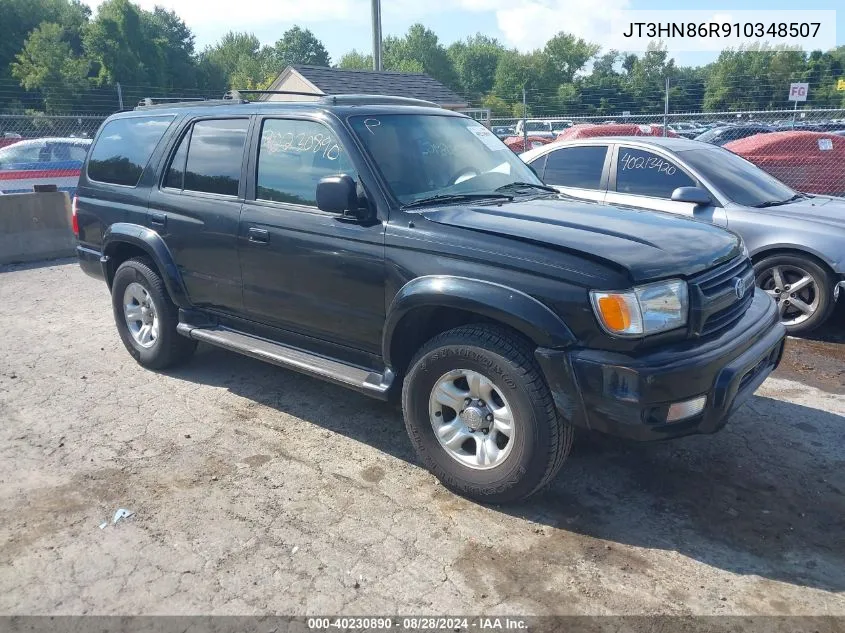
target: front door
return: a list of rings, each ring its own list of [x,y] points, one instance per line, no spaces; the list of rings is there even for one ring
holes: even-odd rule
[[[239,230],[239,248],[243,281],[245,310],[250,318],[277,327],[372,353],[380,353],[382,328],[385,317],[384,227],[381,222],[367,226],[347,221],[337,214],[320,211],[316,205],[316,187],[322,177],[344,173],[360,180],[339,136],[325,123],[311,120],[283,118],[265,118],[256,132],[253,153],[257,155],[250,177],[256,185],[243,206]]]
[[[721,226],[727,226],[727,219],[723,208],[712,205],[704,206],[671,200],[672,193],[676,188],[702,186],[697,180],[680,165],[668,156],[637,148],[620,145],[617,150],[614,173],[606,197],[608,203],[626,205],[667,212],[717,224]]]

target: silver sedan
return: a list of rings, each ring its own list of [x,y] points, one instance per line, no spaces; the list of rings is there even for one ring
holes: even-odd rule
[[[685,139],[653,137],[605,137],[552,143],[526,152],[521,156],[547,184],[575,197],[681,215],[722,226],[742,235],[755,265],[757,284],[778,301],[782,321],[791,333],[805,333],[819,326],[831,315],[841,287],[845,286],[845,199],[799,193],[742,158],[722,148]]]

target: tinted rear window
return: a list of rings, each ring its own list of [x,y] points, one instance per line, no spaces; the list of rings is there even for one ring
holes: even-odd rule
[[[153,151],[172,121],[174,116],[156,116],[154,117],[137,117],[113,120],[107,123],[101,132],[92,150],[87,169],[89,179],[100,182],[136,187]]]

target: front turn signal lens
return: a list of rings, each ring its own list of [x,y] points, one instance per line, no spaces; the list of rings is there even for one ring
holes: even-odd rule
[[[623,331],[631,327],[631,315],[627,304],[623,297],[616,295],[609,295],[598,298],[598,305],[602,319],[607,327],[615,331]]]
[[[594,310],[603,327],[611,334],[632,336],[642,334],[643,330],[642,319],[636,296],[634,292],[619,292],[615,293],[593,292],[592,297]]]

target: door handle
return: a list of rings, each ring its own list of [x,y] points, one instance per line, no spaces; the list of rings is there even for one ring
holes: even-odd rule
[[[248,241],[255,243],[265,244],[269,242],[269,233],[267,230],[251,227],[248,232]]]
[[[166,214],[162,213],[150,213],[150,221],[153,226],[158,226],[162,227],[166,226],[166,222],[167,218]]]

